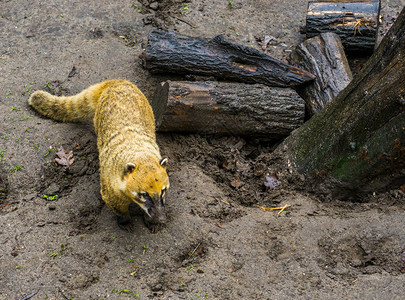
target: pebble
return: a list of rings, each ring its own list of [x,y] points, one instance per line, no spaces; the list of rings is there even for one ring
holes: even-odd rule
[[[59,185],[55,183],[51,183],[51,185],[46,189],[45,194],[49,196],[53,196],[57,194],[60,190],[60,189]]]
[[[148,25],[152,23],[153,19],[153,17],[151,16],[145,16],[147,17],[143,18],[143,21],[144,25]]]
[[[30,201],[34,199],[37,195],[38,194],[32,193],[30,194],[29,194],[25,196],[24,196],[23,200],[26,201]]]
[[[155,1],[153,2],[148,6],[152,9],[155,10],[157,10],[159,6],[159,3],[156,1]]]

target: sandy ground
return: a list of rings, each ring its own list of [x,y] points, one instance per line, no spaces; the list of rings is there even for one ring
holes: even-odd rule
[[[294,46],[305,38],[299,31],[305,23],[307,1],[259,0],[229,1],[159,1],[157,11],[149,8],[147,1],[0,1],[0,176],[0,235],[0,299],[345,299],[403,299],[405,294],[405,276],[401,271],[401,256],[405,247],[404,195],[398,190],[370,196],[357,203],[332,200],[326,203],[315,195],[293,190],[287,181],[277,190],[267,191],[264,184],[273,145],[236,136],[220,137],[202,135],[158,134],[158,141],[162,153],[168,156],[171,187],[168,197],[169,221],[161,231],[153,235],[145,226],[139,213],[135,208],[130,232],[117,226],[115,215],[102,202],[99,192],[96,138],[91,124],[62,124],[42,117],[27,106],[27,99],[34,90],[44,89],[57,94],[72,95],[94,83],[113,78],[124,78],[136,83],[150,99],[158,83],[172,77],[152,75],[142,68],[139,56],[146,45],[148,33],[156,27],[174,30],[187,35],[210,37],[220,34],[235,42],[260,49],[257,39],[265,35],[275,36],[275,42],[266,49],[268,54],[284,61]],[[67,169],[54,163],[55,149],[61,145],[74,153],[75,163]],[[385,27],[404,6],[403,0],[383,1],[382,12]],[[265,211],[256,206],[273,207],[291,205],[284,212]]]

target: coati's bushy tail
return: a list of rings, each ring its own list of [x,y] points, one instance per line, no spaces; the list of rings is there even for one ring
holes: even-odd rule
[[[78,94],[66,97],[62,96],[62,97],[55,96],[43,91],[37,91],[32,94],[28,101],[28,102],[35,110],[44,115],[58,121],[69,122],[78,122],[90,119],[94,116],[98,101],[103,91],[112,85],[122,82],[124,80],[112,80],[104,82],[89,87]]]

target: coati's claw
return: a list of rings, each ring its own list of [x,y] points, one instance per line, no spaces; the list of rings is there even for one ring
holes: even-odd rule
[[[164,226],[164,223],[156,223],[150,222],[146,216],[144,216],[144,222],[146,226],[152,233],[156,233],[161,230]]]
[[[148,224],[150,225],[146,225],[152,233],[156,233],[161,230],[164,226],[163,224]]]

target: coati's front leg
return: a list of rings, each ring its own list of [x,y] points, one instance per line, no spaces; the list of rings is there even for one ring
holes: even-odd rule
[[[131,202],[126,202],[119,198],[112,195],[109,195],[105,193],[104,194],[102,189],[101,192],[102,198],[108,207],[112,210],[114,214],[116,214],[118,218],[117,219],[118,225],[121,226],[129,224],[130,222],[129,206]]]
[[[118,225],[126,225],[130,223],[130,219],[129,208],[128,206],[125,208],[117,206],[115,202],[114,204],[111,203],[106,205],[117,215],[117,219]]]

